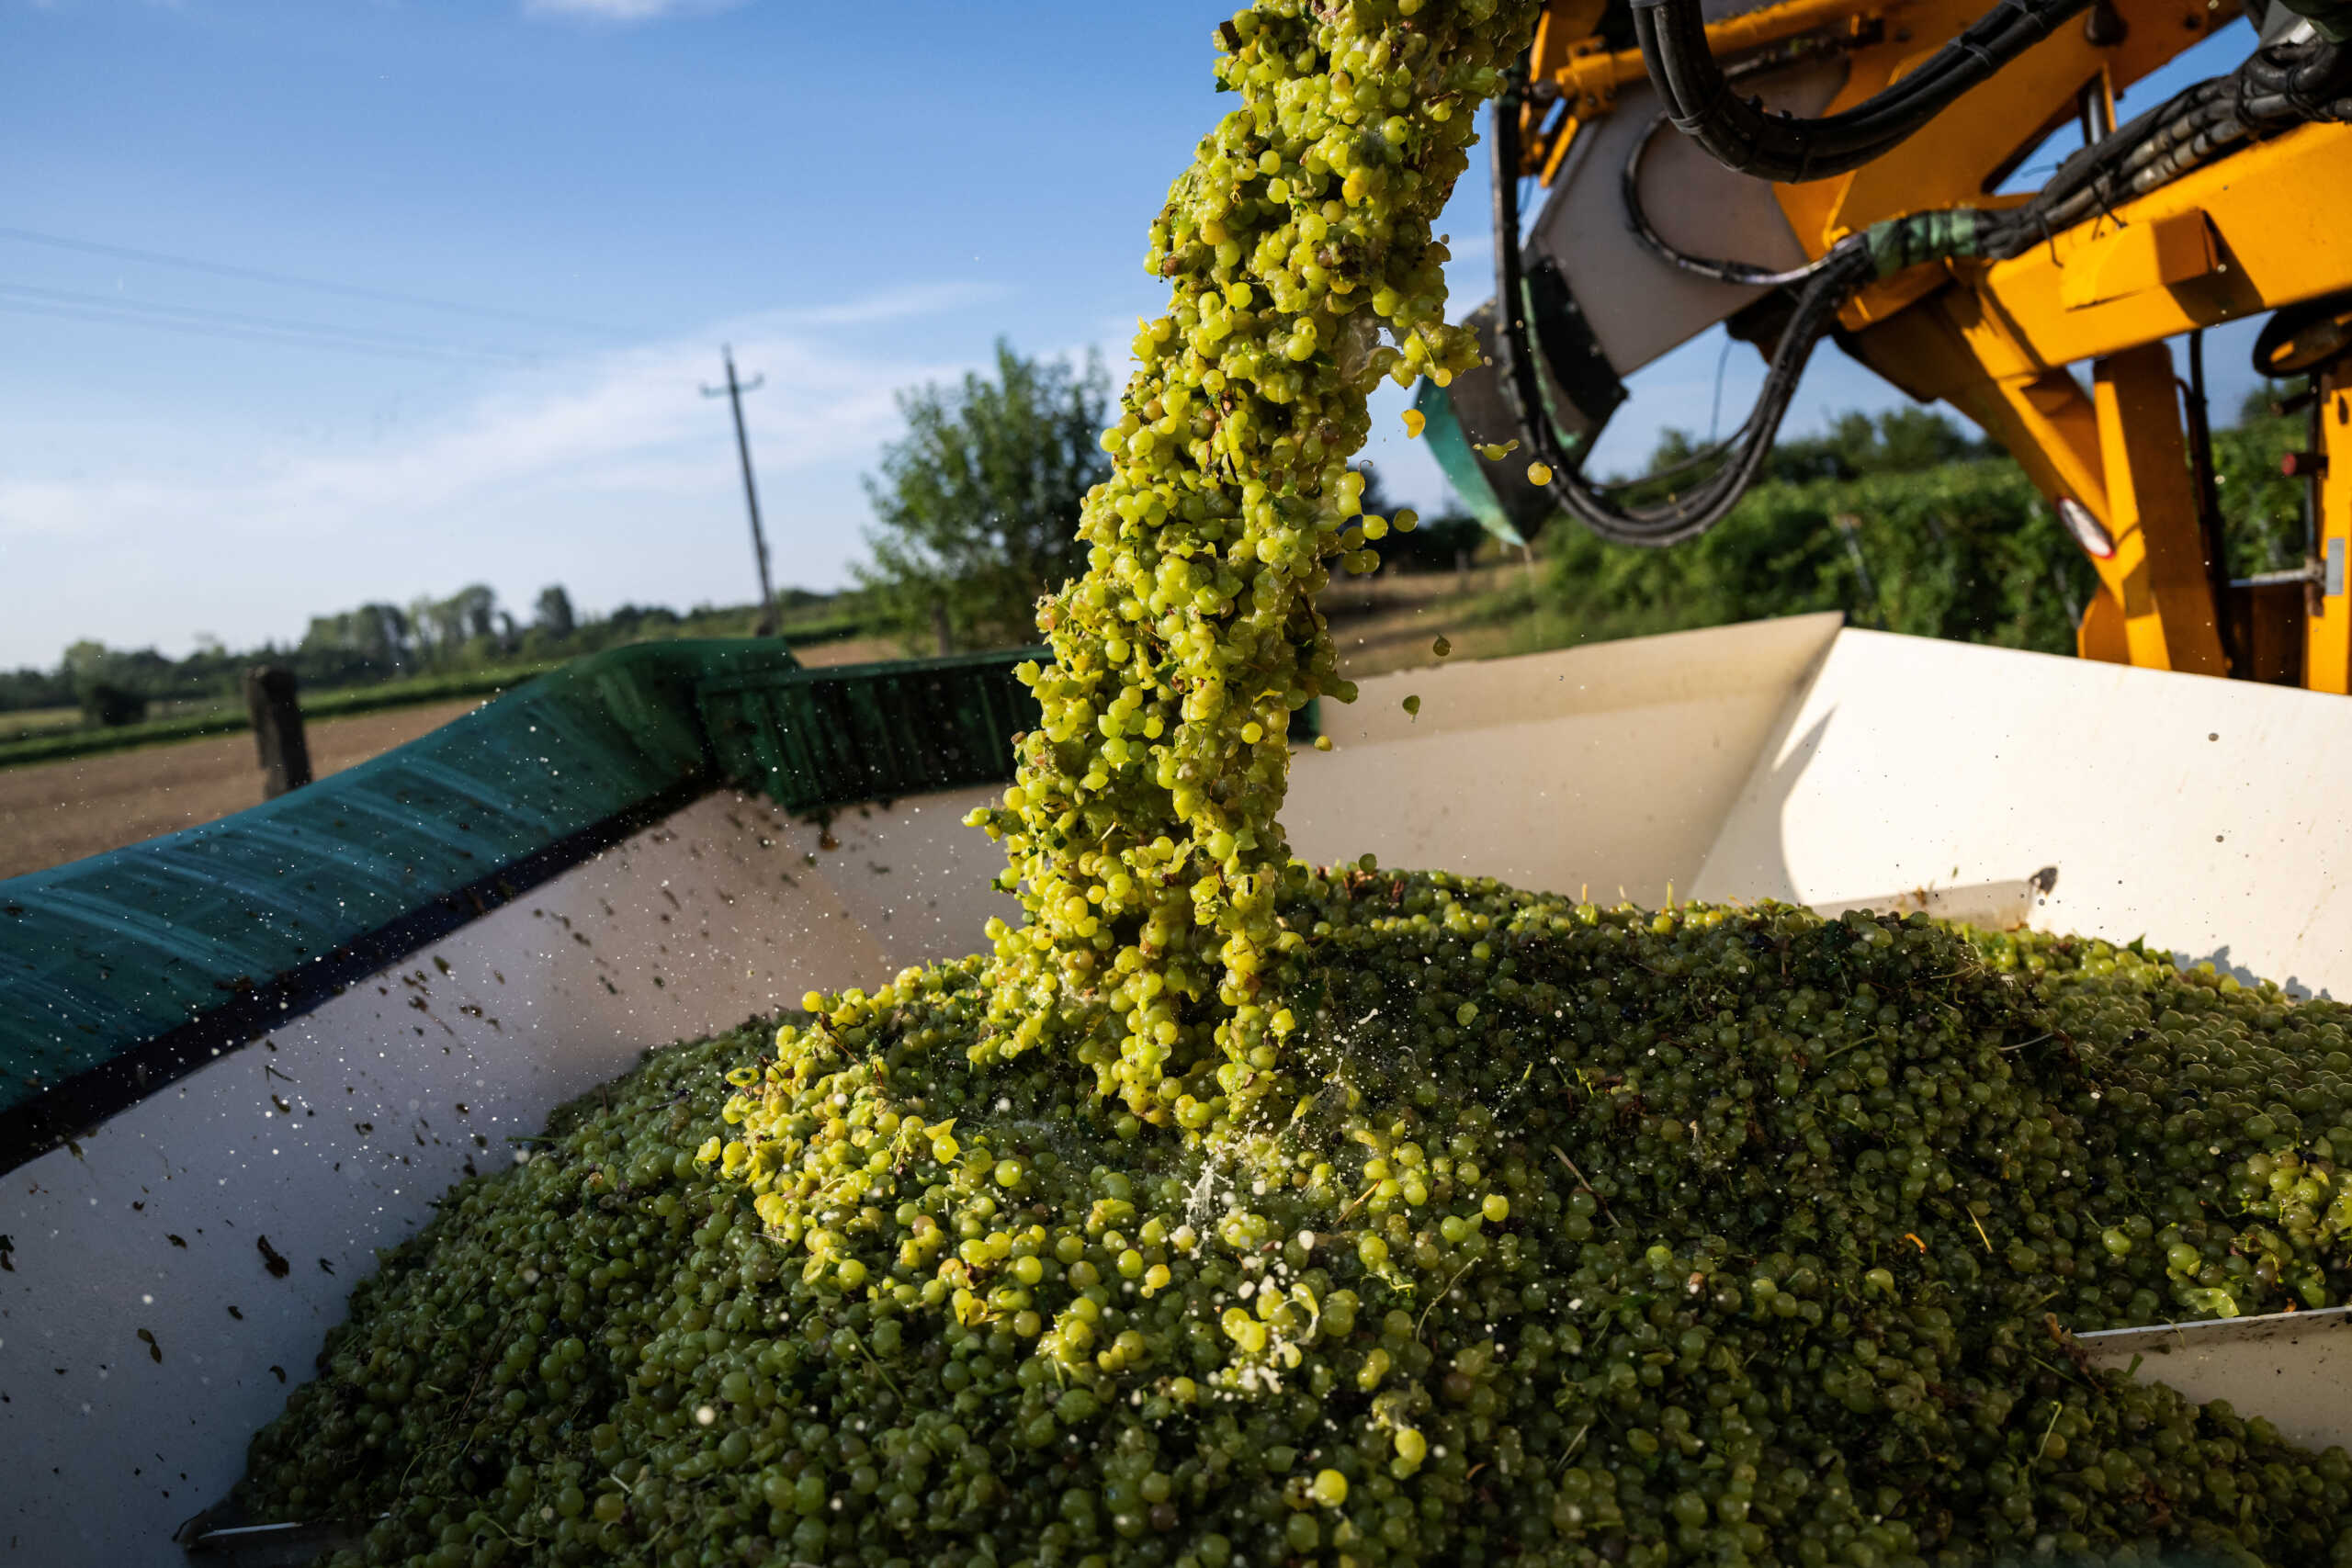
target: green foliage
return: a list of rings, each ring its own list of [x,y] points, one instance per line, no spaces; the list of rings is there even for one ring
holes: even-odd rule
[[[535,629],[551,637],[559,638],[571,637],[576,626],[576,616],[567,591],[559,583],[543,589],[537,598],[535,614]]]
[[[1572,525],[1553,528],[1544,541],[1551,572],[1536,592],[1515,592],[1498,613],[1522,618],[1518,640],[1530,647],[1631,636],[1811,611],[1842,610],[1857,626],[2062,653],[2073,651],[2075,622],[2096,588],[2095,574],[2018,465],[1933,410],[1840,415],[1824,434],[1781,443],[1766,465],[1765,478],[1718,528],[1689,545],[1656,551],[1606,545]],[[2279,473],[2280,454],[2308,440],[2303,417],[2274,414],[2273,401],[2298,385],[2252,393],[2233,425],[2214,432],[2215,468],[2233,577],[2294,567],[2304,558],[2304,485]],[[1668,430],[1645,469],[1660,475],[1698,450],[1686,432]]]
[[[1091,357],[1082,374],[1062,359],[1048,363],[1024,358],[1000,340],[994,379],[972,372],[956,389],[928,385],[899,395],[909,434],[885,449],[880,477],[865,480],[878,525],[867,532],[875,563],[858,570],[878,619],[912,649],[937,649],[943,609],[948,643],[967,649],[1034,641],[1036,599],[1083,569],[1087,555],[1076,537],[1082,498],[1111,468],[1097,439],[1108,421],[1109,383],[1098,361]]]
[[[2074,650],[2075,620],[2096,588],[2095,573],[2018,465],[1933,410],[1840,415],[1824,434],[1782,442],[1767,463],[1764,479],[1718,527],[1692,543],[1660,551],[1610,546],[1570,524],[1551,528],[1542,543],[1551,570],[1537,590],[1512,589],[1492,611],[1517,623],[1521,647],[1548,647],[1822,610],[1842,610],[1857,626],[2059,653]],[[2253,393],[2232,426],[2214,432],[2215,469],[2233,577],[2294,567],[2305,556],[2304,485],[2279,473],[2280,454],[2308,440],[2303,417],[2274,414],[2273,400],[2294,387]],[[1668,430],[1645,470],[1659,476],[1698,451],[1686,432]]]
[[[22,714],[76,706],[77,697],[68,671],[22,668],[12,671],[0,671],[0,714]]]
[[[1532,643],[1600,639],[1823,610],[1841,610],[1861,626],[2053,652],[2071,652],[2075,620],[2096,584],[2090,570],[2022,471],[2007,459],[1975,458],[1908,472],[1886,468],[1852,477],[1760,483],[1720,526],[1690,544],[1661,551],[1610,545],[1576,527],[1555,528],[1544,543],[1551,564],[1522,637]]]
[[[2000,455],[1996,445],[1969,434],[1939,411],[1906,407],[1873,414],[1851,411],[1835,417],[1824,434],[1780,440],[1766,458],[1760,479],[1793,483],[1825,479],[1853,479],[1872,474],[1916,472],[1943,464]],[[1664,432],[1644,471],[1657,476],[1686,463],[1702,449],[1689,432],[1670,427]]]
[[[0,741],[0,768],[45,761],[236,732],[249,728],[249,718],[242,705],[224,700],[165,717],[127,721],[116,727],[62,728]],[[548,661],[453,674],[430,675],[301,696],[300,706],[308,721],[469,696],[490,696],[554,667]]]
[[[520,628],[486,586],[475,585],[442,600],[421,599],[407,609],[381,601],[311,619],[299,644],[231,651],[214,638],[199,637],[198,649],[175,661],[152,649],[124,650],[89,639],[73,644],[54,671],[0,671],[0,766],[220,732],[245,725],[238,682],[247,666],[273,662],[295,671],[305,713],[313,717],[486,692],[571,658],[638,641],[752,636],[758,606],[698,606],[684,613],[663,606],[625,604],[605,616],[582,617],[560,584],[539,592],[531,626]],[[864,595],[787,588],[778,594],[781,636],[797,648],[872,633]],[[80,710],[84,727],[67,735],[55,716],[58,709]],[[95,692],[108,690],[115,720],[99,717]]]
[[[79,705],[85,724],[110,728],[137,724],[145,718],[148,699],[141,694],[105,681],[95,681],[84,686],[79,694]]]
[[[2306,416],[2274,414],[2273,401],[2301,389],[2301,380],[2256,389],[2246,397],[2234,427],[2214,432],[2214,466],[2222,514],[2228,523],[2231,575],[2238,577],[2301,566],[2306,552],[2305,481],[2287,478],[2279,469],[2282,454],[2308,444],[2309,429]]]
[[[384,679],[413,668],[416,661],[410,618],[400,607],[385,603],[371,603],[330,615],[313,616],[298,648],[297,678],[307,682],[337,679]]]

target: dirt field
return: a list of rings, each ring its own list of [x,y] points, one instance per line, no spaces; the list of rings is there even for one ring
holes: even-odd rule
[[[0,878],[22,874],[210,820],[258,803],[260,778],[250,734],[237,735],[0,770]],[[1502,651],[1504,627],[1463,627],[1447,618],[1471,594],[1491,592],[1515,566],[1484,568],[1464,579],[1445,574],[1336,582],[1326,600],[1345,673],[1356,678],[1436,662],[1430,643],[1441,631],[1450,638],[1455,660]],[[321,776],[356,764],[447,723],[479,704],[469,699],[312,723],[308,731],[315,772]],[[903,657],[899,645],[886,639],[853,639],[797,650],[804,665],[814,668]]]
[[[0,770],[0,878],[23,874],[220,818],[260,802],[260,777],[251,735],[240,734]],[[419,737],[478,705],[481,699],[465,699],[314,722],[307,728],[315,775],[325,776]],[[814,668],[902,657],[898,644],[883,639],[848,639],[795,650],[804,665]],[[76,710],[57,710],[63,722],[79,719]]]
[[[1323,598],[1342,673],[1353,680],[1440,662],[1430,649],[1434,638],[1442,633],[1452,645],[1447,662],[1493,656],[1506,651],[1511,632],[1508,626],[1465,624],[1461,614],[1480,597],[1497,592],[1522,569],[1516,562],[1479,568],[1459,577],[1452,572],[1375,578],[1363,583],[1337,581]]]
[[[21,874],[217,818],[260,802],[261,778],[250,733],[227,736],[0,770],[0,878]],[[314,722],[307,730],[315,774],[322,776],[355,764],[429,731],[480,705],[477,698]]]
[[[850,638],[793,648],[794,656],[804,668],[827,668],[843,665],[890,660],[909,657],[901,644],[892,638]]]

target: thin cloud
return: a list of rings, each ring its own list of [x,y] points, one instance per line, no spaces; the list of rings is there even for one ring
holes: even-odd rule
[[[300,634],[300,616],[370,598],[401,598],[481,578],[519,604],[548,579],[570,582],[582,604],[746,596],[735,582],[741,503],[727,406],[698,394],[717,375],[718,344],[730,342],[743,374],[766,377],[744,407],[783,578],[821,587],[861,556],[868,513],[857,479],[902,426],[894,394],[910,385],[957,379],[972,365],[939,355],[880,355],[864,333],[835,337],[827,330],[954,310],[975,294],[952,284],[721,321],[687,336],[503,376],[392,446],[357,453],[303,446],[259,447],[227,479],[133,468],[85,480],[50,473],[0,477],[0,577],[50,582],[46,603],[74,611],[71,627],[24,609],[0,637],[0,664],[51,662],[66,641],[86,635],[126,645],[181,645],[202,625],[237,642]],[[257,549],[275,561],[266,596],[224,566]]]
[[[703,13],[730,8],[741,0],[524,0],[523,10],[529,15],[577,18],[599,23],[627,25],[647,22],[674,16]]]
[[[780,324],[817,326],[866,325],[943,313],[1000,299],[1012,292],[1006,285],[985,282],[953,282],[910,286],[831,305],[778,310],[767,318]]]

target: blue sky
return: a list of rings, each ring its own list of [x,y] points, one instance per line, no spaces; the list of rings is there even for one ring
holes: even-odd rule
[[[981,364],[1000,333],[1027,353],[1103,351],[1116,376],[1134,321],[1165,296],[1141,268],[1145,225],[1223,103],[1210,89],[1208,32],[1227,4],[899,3],[865,11],[764,0],[491,0],[429,6],[379,0],[0,0],[0,665],[49,664],[77,637],[182,653],[206,634],[236,645],[299,636],[310,614],[489,582],[517,609],[557,581],[584,607],[747,600],[752,580],[726,412],[696,389],[718,376],[721,341],[767,382],[746,404],[779,579],[816,588],[844,583],[869,517],[860,479],[899,427],[893,392]],[[1666,423],[1700,424],[1715,382],[1716,340],[1701,339],[1644,373],[1600,453],[1603,468],[1637,459]],[[1900,398],[1825,349],[1789,426]],[[1484,179],[1469,178],[1453,207],[1458,310],[1487,294]],[[1408,499],[1438,500],[1434,469],[1397,434],[1392,389],[1371,453]],[[2245,47],[2238,28],[2165,75],[2165,85],[2224,66]],[[1756,383],[1753,355],[1736,350],[1724,383],[1726,427]],[[2226,338],[2212,350],[2221,397],[2244,388],[2244,347]]]

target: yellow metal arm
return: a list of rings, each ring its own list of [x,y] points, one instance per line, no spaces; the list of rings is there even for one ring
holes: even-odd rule
[[[2167,337],[2352,290],[2352,126],[2318,122],[2243,149],[1999,263],[1944,262],[1899,272],[1860,291],[1840,315],[1850,349],[1913,395],[1947,400],[2007,446],[2047,496],[2071,505],[2102,585],[2079,630],[2085,655],[2183,671],[2298,680],[2314,689],[2352,693],[2352,359],[2323,370],[2315,500],[2318,558],[2312,590],[2217,598]],[[2111,122],[2114,95],[2236,17],[2235,0],[2118,0],[2052,33],[1881,159],[1838,177],[1771,188],[1803,250],[1815,258],[1867,226],[1916,213],[2014,206],[1988,193],[2055,128],[2076,116]],[[1977,17],[1989,0],[1787,0],[1712,24],[1707,39],[1723,62],[1814,39],[1846,58],[1847,79],[1821,112],[1832,116],[1867,99],[1917,66]],[[1563,0],[1549,12],[1531,64],[1534,81],[1552,84],[1565,110],[1539,102],[1525,111],[1527,170],[1552,180],[1573,141],[1617,109],[1622,92],[1645,76],[1641,53],[1602,46],[1600,0]]]

